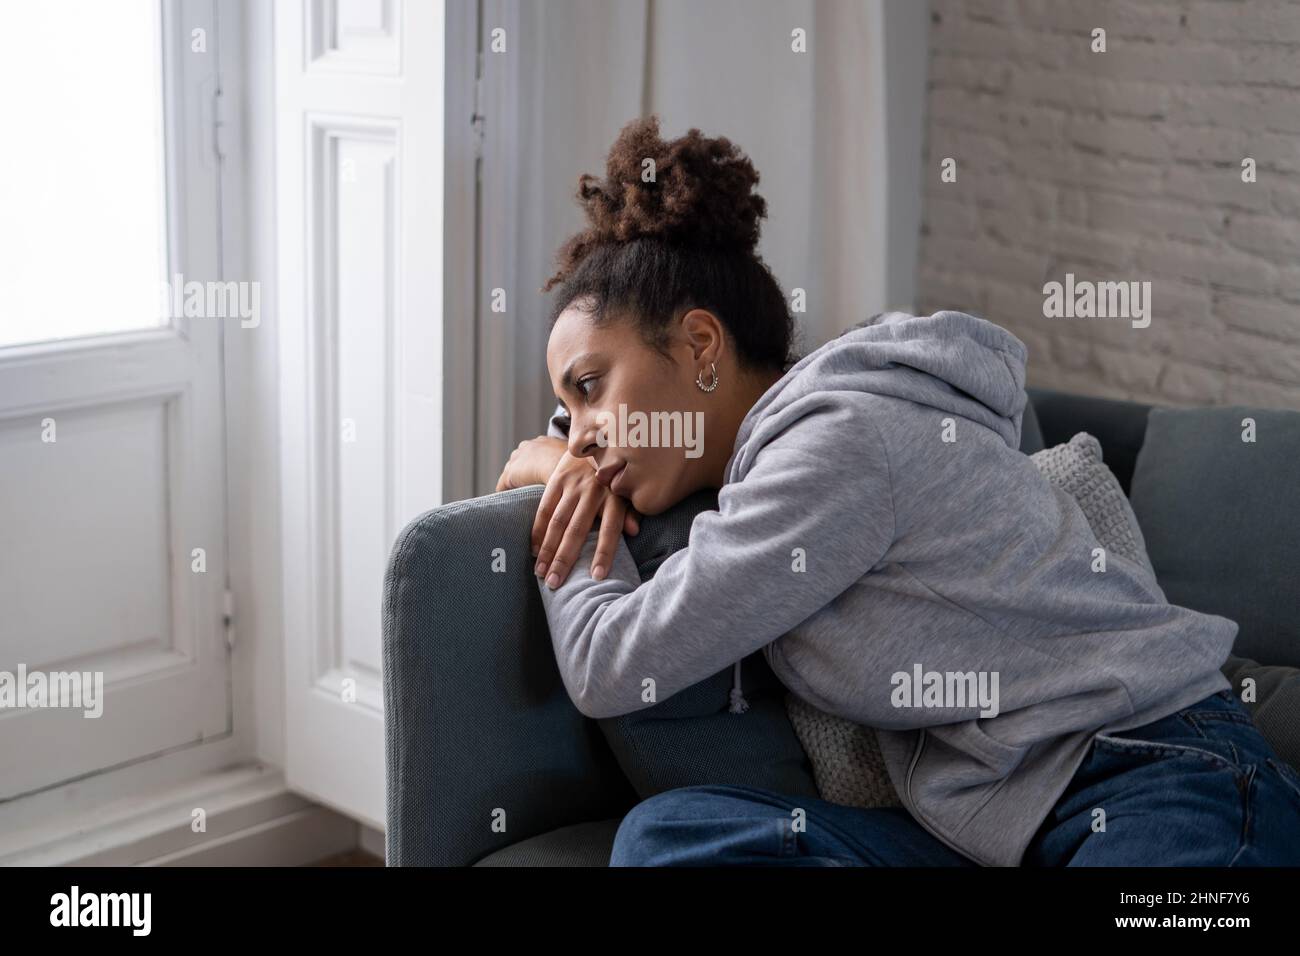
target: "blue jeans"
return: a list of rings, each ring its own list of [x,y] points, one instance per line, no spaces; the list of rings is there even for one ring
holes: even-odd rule
[[[1246,707],[1227,689],[1150,724],[1112,735],[1097,734],[1080,767],[1028,846],[1022,866],[1300,866],[1300,773],[1282,761],[1254,725]],[[672,789],[640,802],[622,821],[614,842],[610,866],[721,865],[978,866],[931,835],[902,808],[862,809],[745,786],[704,785]],[[804,829],[792,827],[794,808],[805,810]],[[1093,829],[1096,808],[1104,810],[1105,831]]]

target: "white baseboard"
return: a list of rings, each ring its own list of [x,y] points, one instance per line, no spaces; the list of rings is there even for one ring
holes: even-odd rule
[[[298,866],[358,847],[362,830],[359,823],[289,791],[278,768],[256,765],[214,773],[144,799],[125,801],[68,819],[51,819],[24,833],[7,835],[0,843],[0,865],[41,866],[76,865],[114,866],[207,865]],[[192,826],[197,808],[203,811],[205,831],[196,833]]]

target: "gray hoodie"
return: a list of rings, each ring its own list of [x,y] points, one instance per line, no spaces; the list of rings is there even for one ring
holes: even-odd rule
[[[559,670],[574,704],[586,715],[600,719],[646,708],[761,649],[775,674],[794,694],[823,710],[876,729],[891,781],[912,816],[942,842],[984,865],[1015,865],[1084,758],[1093,735],[1145,725],[1231,685],[1220,671],[1237,635],[1234,621],[1170,604],[1147,568],[1101,548],[1075,499],[1049,482],[1019,449],[1027,347],[1006,329],[967,313],[943,311],[922,317],[891,311],[853,328],[799,360],[757,401],[740,426],[715,510],[695,516],[688,546],[669,556],[645,584],[622,538],[606,580],[590,577],[595,531],[567,580],[554,591],[539,579]]]

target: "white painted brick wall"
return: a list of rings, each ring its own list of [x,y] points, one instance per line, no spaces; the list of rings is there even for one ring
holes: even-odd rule
[[[1300,0],[932,0],[924,217],[917,310],[960,308],[986,316],[1016,333],[1030,347],[1029,385],[1174,405],[1237,403],[1300,409]],[[1068,273],[1092,281],[1151,281],[1152,324],[1138,329],[1122,318],[1045,318],[1043,285]],[[1257,162],[1257,182],[1242,183],[1240,162],[1249,156]],[[957,182],[940,181],[940,160],[957,160]],[[1091,31],[1106,29],[1107,53],[1091,52]]]

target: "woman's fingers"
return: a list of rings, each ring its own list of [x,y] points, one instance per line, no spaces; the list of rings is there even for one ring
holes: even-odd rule
[[[548,586],[554,588],[563,583],[580,555],[584,544],[602,504],[602,498],[606,493],[604,487],[596,486],[595,490],[584,494],[569,518],[558,547],[545,572]]]
[[[514,458],[513,453],[505,466],[504,466],[496,484],[495,491],[499,492],[507,490],[511,487],[510,482],[511,469]]]
[[[550,587],[556,587],[564,581],[581,555],[584,545],[597,516],[601,516],[596,552],[592,562],[592,574],[598,579],[608,573],[621,532],[636,535],[639,531],[639,519],[628,500],[614,494],[595,481],[595,464],[587,459],[570,458],[563,453],[549,477],[539,503],[530,534],[530,548],[536,557],[535,574],[545,578]]]
[[[554,506],[545,525],[537,556],[535,571],[540,577],[549,573],[551,563],[562,541],[564,533],[570,522],[572,515],[581,502],[582,495],[580,490],[572,490],[560,495],[559,500]],[[539,520],[541,517],[541,509],[539,508]]]
[[[536,557],[539,553],[545,535],[546,529],[552,515],[554,508],[561,498],[562,490],[559,482],[548,482],[541,497],[530,534],[530,545],[531,553]]]
[[[591,570],[592,577],[598,581],[604,578],[612,564],[613,556],[623,529],[629,505],[626,500],[617,495],[609,494],[602,507],[596,550],[592,561]]]

